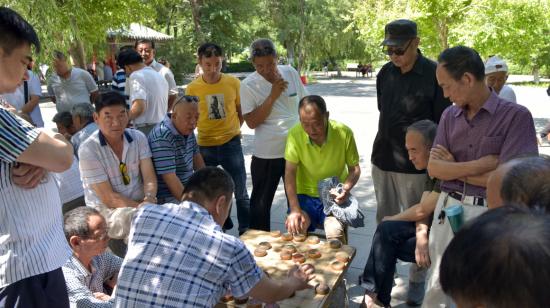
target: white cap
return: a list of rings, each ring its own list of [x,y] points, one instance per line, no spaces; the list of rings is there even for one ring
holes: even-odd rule
[[[498,57],[498,56],[494,56],[489,58],[485,64],[485,75],[497,72],[508,72],[508,67],[505,61]]]

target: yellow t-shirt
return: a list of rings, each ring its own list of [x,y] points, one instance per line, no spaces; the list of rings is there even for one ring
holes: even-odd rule
[[[240,82],[237,78],[228,75],[222,74],[221,78],[216,84],[209,84],[205,82],[201,76],[190,83],[186,89],[186,95],[190,95],[199,97],[199,119],[197,125],[198,134],[197,143],[201,146],[216,146],[225,144],[234,137],[240,134],[240,124],[237,111],[240,106]]]
[[[332,176],[339,176],[340,182],[344,182],[348,174],[348,166],[355,166],[359,164],[359,157],[352,130],[345,125],[329,119],[326,142],[321,146],[319,146],[310,140],[300,123],[296,124],[289,132],[286,144],[285,155],[285,160],[297,165],[296,184],[297,194],[304,194],[313,197],[319,197],[317,186],[319,181]]]

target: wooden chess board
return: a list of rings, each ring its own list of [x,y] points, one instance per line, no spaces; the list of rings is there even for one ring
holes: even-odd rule
[[[354,257],[356,252],[355,248],[347,245],[343,245],[338,249],[332,249],[326,240],[322,239],[319,244],[311,244],[306,241],[302,242],[293,241],[286,241],[279,237],[273,237],[269,232],[254,230],[249,230],[240,237],[252,254],[260,242],[269,242],[273,248],[267,250],[267,255],[263,257],[254,257],[259,267],[269,274],[273,279],[284,279],[287,275],[288,271],[295,263],[291,260],[281,260],[280,255],[281,250],[284,245],[289,244],[294,245],[299,253],[303,253],[306,257],[305,263],[313,264],[315,268],[315,278],[309,284],[313,287],[322,282],[327,284],[331,291],[326,295],[320,295],[316,294],[314,288],[299,291],[292,297],[284,300],[277,303],[279,307],[323,307],[327,304],[332,292],[341,280]],[[336,270],[331,267],[330,263],[336,260],[335,255],[339,251],[344,251],[348,253],[350,258],[342,270]],[[317,259],[307,258],[307,251],[310,249],[318,249],[321,253],[321,257]],[[215,307],[247,307],[247,304],[239,305],[235,304],[233,300]]]

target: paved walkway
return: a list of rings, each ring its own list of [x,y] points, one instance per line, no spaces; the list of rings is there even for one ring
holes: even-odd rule
[[[350,299],[350,307],[358,307],[363,295],[363,289],[357,286],[357,278],[366,262],[371,243],[372,236],[376,227],[375,220],[376,203],[372,184],[370,159],[372,143],[376,134],[378,121],[378,113],[376,100],[375,79],[369,78],[356,78],[326,79],[319,75],[318,83],[307,86],[309,93],[323,96],[327,102],[331,118],[344,123],[351,127],[354,132],[360,156],[361,176],[357,186],[352,192],[358,199],[362,210],[366,217],[365,227],[356,229],[350,227],[350,244],[357,248],[357,254],[346,277],[348,292]],[[527,107],[535,117],[537,128],[540,130],[550,116],[550,99],[543,88],[513,86],[519,102]],[[284,224],[287,207],[282,182],[277,192],[272,208],[272,229],[284,230]],[[397,270],[396,286],[392,294],[394,307],[408,307],[403,303],[406,295],[408,265],[399,263]],[[242,130],[243,136],[243,145],[247,168],[249,192],[251,192],[250,165],[254,132],[245,125]],[[52,103],[43,103],[41,107],[47,127],[56,127],[50,122],[56,110]],[[236,208],[232,209],[232,217],[236,223]],[[229,232],[236,235],[237,231],[236,227]],[[550,147],[540,149],[550,153]]]

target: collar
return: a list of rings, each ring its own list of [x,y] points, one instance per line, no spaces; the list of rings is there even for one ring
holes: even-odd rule
[[[491,115],[493,115],[496,111],[497,107],[499,103],[499,98],[495,91],[491,89],[491,93],[487,100],[482,106],[479,110],[485,110]],[[463,114],[463,108],[457,108],[457,109],[454,114],[455,118]]]
[[[415,73],[421,75],[423,74],[424,68],[424,61],[426,61],[420,49],[417,49],[417,57],[414,64],[412,69],[408,72],[404,74],[412,73]],[[390,61],[394,70],[401,74],[401,72],[400,68],[396,66]]]
[[[98,134],[101,147],[102,146],[106,146],[107,144],[106,138],[105,137],[102,133],[101,130],[98,130]],[[124,137],[125,135],[126,139],[128,142],[129,143],[133,142],[133,139],[128,131],[125,128],[124,133]]]
[[[152,62],[151,61],[150,65],[146,65],[146,66],[151,67],[155,67],[158,63],[155,58],[154,58]]]
[[[71,262],[75,268],[81,275],[86,276],[90,276],[92,273],[85,268],[85,267],[75,255],[73,255],[75,254],[71,255]]]

